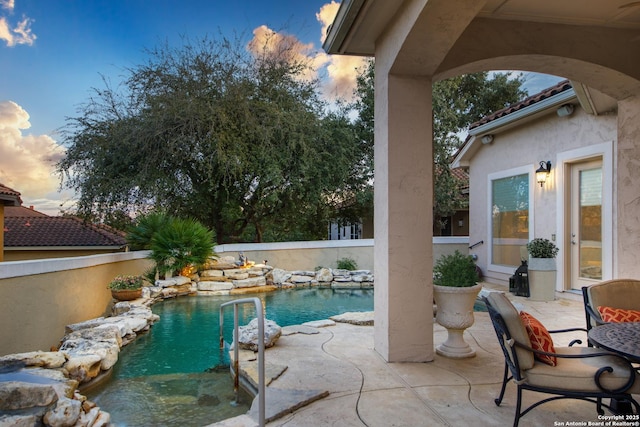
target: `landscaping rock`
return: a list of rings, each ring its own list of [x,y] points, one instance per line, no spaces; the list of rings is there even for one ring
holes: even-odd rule
[[[239,327],[238,338],[238,343],[240,348],[254,351],[258,351],[258,341],[259,337],[258,330],[258,320],[255,318],[246,325]],[[272,347],[280,337],[283,329],[272,320],[265,319],[264,328],[264,344],[265,348]],[[233,343],[231,347],[233,349]]]

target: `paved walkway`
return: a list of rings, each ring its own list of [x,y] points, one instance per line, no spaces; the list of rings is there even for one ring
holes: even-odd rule
[[[386,363],[373,348],[373,327],[344,324],[320,328],[316,335],[297,334],[281,337],[276,346],[266,351],[267,363],[287,364],[287,370],[269,386],[268,390],[282,389],[308,391],[329,391],[327,396],[269,422],[267,426],[381,426],[492,426],[512,425],[515,405],[515,385],[509,384],[503,404],[498,408],[493,402],[499,391],[504,364],[504,360],[487,313],[476,313],[476,323],[465,332],[465,338],[477,352],[476,358],[453,360],[436,355],[432,363]],[[566,295],[552,302],[535,302],[508,294],[519,308],[529,312],[543,322],[548,329],[583,327],[585,322],[581,299],[579,295]],[[546,404],[535,409],[521,420],[520,426],[565,426],[598,421],[595,405],[575,400],[565,400]],[[217,426],[243,426],[256,425],[249,415],[221,422]],[[446,330],[435,323],[433,336],[437,345],[446,339]],[[525,391],[524,403],[539,400],[542,395]],[[575,335],[556,340],[556,345],[566,345]],[[267,391],[267,418],[273,411]]]

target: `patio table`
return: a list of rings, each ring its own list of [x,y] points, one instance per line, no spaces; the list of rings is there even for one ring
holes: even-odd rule
[[[624,322],[622,323],[610,323],[592,328],[588,334],[588,338],[594,345],[621,355],[627,358],[630,362],[640,363],[640,322]]]

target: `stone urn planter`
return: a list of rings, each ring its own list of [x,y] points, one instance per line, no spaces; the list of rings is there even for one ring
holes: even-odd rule
[[[442,344],[436,347],[437,354],[448,357],[455,358],[466,358],[475,356],[475,352],[464,339],[463,334],[465,330],[474,324],[474,315],[473,308],[479,292],[483,287],[479,284],[469,287],[455,287],[434,285],[434,296],[437,307],[436,322],[447,329],[448,336],[446,341]]]
[[[438,259],[434,267],[434,299],[437,307],[436,316],[436,322],[447,329],[447,340],[442,344],[436,347],[436,353],[442,356],[454,358],[467,358],[475,356],[475,352],[465,341],[463,336],[465,329],[473,325],[474,321],[473,307],[482,286],[477,284],[478,276],[474,260],[468,255],[464,255],[456,250],[454,254],[444,255]]]
[[[543,238],[535,238],[527,244],[527,250],[529,254],[528,269],[528,277],[530,293],[530,299],[536,301],[553,301],[555,297],[556,277],[557,273],[555,258],[559,250],[554,243],[547,239]]]

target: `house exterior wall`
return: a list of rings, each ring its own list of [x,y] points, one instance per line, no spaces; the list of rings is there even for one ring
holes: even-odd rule
[[[529,190],[533,192],[532,205],[530,211],[529,239],[540,237],[556,240],[562,231],[558,229],[558,204],[555,194],[563,183],[557,181],[557,160],[559,153],[605,142],[611,142],[615,145],[617,130],[617,118],[615,114],[595,116],[587,114],[577,105],[574,114],[568,117],[558,117],[553,109],[548,114],[533,121],[497,134],[491,144],[482,146],[470,161],[470,242],[484,241],[484,244],[477,246],[470,252],[478,256],[478,264],[482,269],[487,280],[500,284],[508,285],[508,279],[516,268],[493,268],[489,259],[491,241],[490,230],[490,174],[519,167],[529,166],[531,177]],[[539,162],[548,160],[552,162],[552,171],[543,188],[535,182],[534,170],[539,166]],[[567,249],[558,245],[561,252]]]

